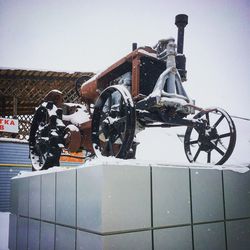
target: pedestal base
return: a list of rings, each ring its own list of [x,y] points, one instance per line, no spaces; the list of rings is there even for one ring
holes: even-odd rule
[[[216,169],[212,166],[184,166],[139,164],[135,161],[134,165],[126,165],[126,160],[119,164],[99,162],[75,169],[55,171],[51,170],[21,175],[12,180],[12,208],[10,218],[10,233],[9,246],[10,250],[39,249],[82,250],[107,250],[134,249],[138,250],[183,249],[250,249],[250,171],[243,173],[233,171],[226,167],[222,169]]]

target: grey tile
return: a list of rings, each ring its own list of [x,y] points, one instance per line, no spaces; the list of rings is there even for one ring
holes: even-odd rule
[[[42,180],[41,181],[41,219],[44,220],[52,222],[55,222],[55,173],[48,173],[50,174],[45,174],[41,175]]]
[[[23,217],[18,217],[17,237],[17,250],[23,250],[27,249],[28,245],[28,219]]]
[[[28,207],[29,201],[29,177],[24,177],[22,178],[18,178],[18,198],[18,214],[24,216],[28,216],[28,212],[29,206]]]
[[[97,166],[81,168],[77,170],[77,225],[81,228],[103,233],[106,232],[113,232],[143,228],[149,228],[151,224],[150,213],[150,167],[126,166],[110,166]]]
[[[104,169],[104,176],[102,200],[102,214],[103,232],[112,231],[118,231],[138,229],[151,227],[151,211],[150,188],[150,167],[137,166],[109,166]]]
[[[249,171],[245,173],[239,173],[227,170],[223,170],[224,178],[225,202],[226,214],[226,218],[229,219],[241,218],[250,217],[250,171]]]
[[[55,244],[55,225],[50,223],[42,222],[41,223],[41,228],[40,245],[40,250],[54,250]]]
[[[102,201],[103,183],[104,181],[103,176],[103,172],[101,166],[99,169],[96,167],[87,167],[85,168],[81,168],[77,170],[77,227],[94,231],[101,232],[102,230]]]
[[[13,214],[17,214],[18,212],[18,179],[14,178],[15,179],[11,179],[11,189],[10,206],[10,212]]]
[[[16,250],[16,246],[17,232],[17,216],[14,214],[10,214],[9,217],[9,245],[8,245],[10,250]]]
[[[139,232],[134,232],[121,234],[117,234],[113,235],[103,236],[103,240],[104,244],[103,246],[103,250],[125,250],[129,249],[144,250],[152,250],[152,242],[151,231],[143,231]]]
[[[67,170],[59,172],[56,173],[56,222],[64,225],[75,226],[76,226],[76,170],[74,169],[72,170]]]
[[[154,227],[163,226],[169,226],[174,225],[187,224],[191,223],[190,204],[189,172],[188,168],[172,167],[156,167],[152,166],[152,177],[153,199],[153,221]]]
[[[208,222],[215,221],[224,220],[223,196],[222,183],[222,171],[218,170],[211,169],[193,168],[191,171],[191,179],[192,201],[193,219],[194,223],[203,222]]]
[[[40,236],[40,221],[38,220],[29,219],[29,223],[28,238],[28,250],[39,250]]]
[[[75,248],[76,230],[71,228],[60,226],[57,225],[56,228],[56,240],[55,249],[58,250],[75,250]]]
[[[40,219],[40,213],[41,205],[40,207],[41,193],[41,176],[39,175],[34,175],[36,176],[31,176],[29,182],[29,217],[33,218]]]
[[[82,231],[77,230],[77,239],[76,250],[104,250],[103,247],[103,239],[101,235],[94,234]]]
[[[221,223],[213,223],[197,225],[194,226],[194,246],[195,250],[221,250],[226,249],[226,242],[225,235],[224,222],[219,222]]]
[[[179,227],[169,228],[154,230],[154,250],[191,250],[192,248],[192,241],[191,226],[186,226],[184,227]]]
[[[240,220],[227,222],[226,224],[227,232],[227,236],[228,250],[249,250],[250,248],[250,219],[246,219],[244,220]]]
[[[152,246],[151,231],[147,231],[128,233],[121,234],[107,235],[103,236],[85,232],[81,231],[77,231],[77,250],[129,250],[152,250]]]

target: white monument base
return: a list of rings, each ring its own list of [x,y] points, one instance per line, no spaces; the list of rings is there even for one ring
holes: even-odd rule
[[[9,250],[17,250],[35,249],[45,250],[53,249],[62,250],[126,250],[148,250],[175,249],[181,250],[198,249],[220,249],[250,249],[250,171],[246,168],[235,168],[237,172],[227,167],[217,169],[211,165],[202,166],[194,165],[179,166],[173,165],[142,164],[123,161],[111,162],[94,161],[82,167],[66,170],[61,168],[21,175],[12,179],[12,207],[10,219]]]

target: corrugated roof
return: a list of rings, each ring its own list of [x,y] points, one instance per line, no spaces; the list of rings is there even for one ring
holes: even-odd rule
[[[2,80],[6,78],[20,78],[24,77],[27,78],[31,78],[33,77],[37,79],[37,78],[44,79],[50,78],[51,79],[65,79],[63,80],[69,79],[73,79],[75,80],[85,75],[92,76],[93,74],[93,72],[67,72],[47,71],[30,70],[14,69],[1,69],[0,67],[0,79]]]
[[[74,102],[77,98],[75,91],[75,82],[78,78],[86,76],[86,81],[95,74],[91,72],[77,72],[71,73],[67,72],[45,71],[32,70],[12,69],[0,69],[0,117],[3,113],[6,115],[13,115],[13,97],[17,98],[17,115],[30,114],[34,114],[34,108],[39,105],[44,97],[49,91],[53,89],[57,89],[63,92],[65,101],[70,102]]]

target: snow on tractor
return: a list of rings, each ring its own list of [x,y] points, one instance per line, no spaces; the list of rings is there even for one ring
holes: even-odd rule
[[[226,111],[220,108],[210,108],[204,109],[197,107],[184,90],[182,82],[186,81],[186,59],[183,53],[184,29],[188,22],[188,15],[181,14],[176,16],[175,23],[178,28],[177,47],[174,38],[160,40],[154,47],[143,47],[137,48],[137,44],[133,44],[133,51],[124,57],[104,71],[85,82],[81,78],[76,81],[76,89],[81,98],[81,104],[63,103],[63,96],[61,92],[56,90],[52,91],[44,98],[44,102],[36,109],[31,127],[29,140],[30,156],[34,170],[48,169],[53,166],[58,166],[62,148],[72,152],[85,149],[90,155],[103,156],[112,156],[124,159],[135,158],[137,143],[135,139],[136,134],[147,127],[164,127],[187,126],[184,138],[184,150],[189,162],[194,162],[222,164],[229,158],[233,151],[236,140],[236,129],[233,121]]]

